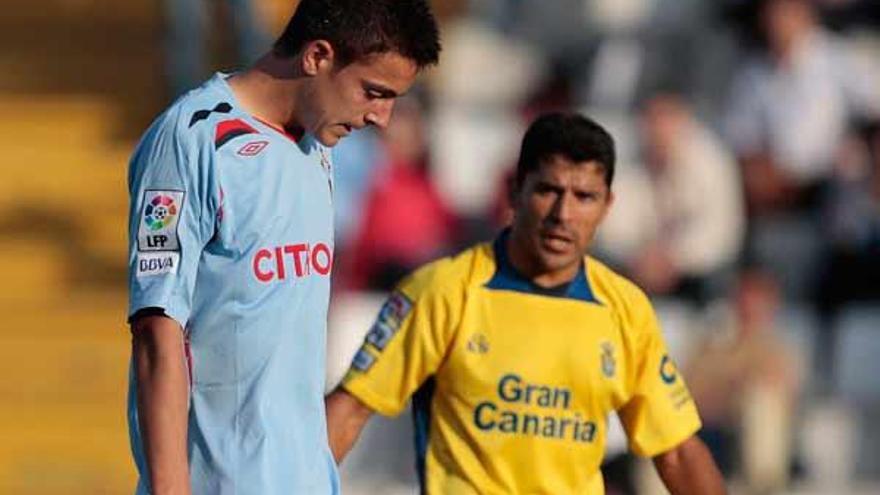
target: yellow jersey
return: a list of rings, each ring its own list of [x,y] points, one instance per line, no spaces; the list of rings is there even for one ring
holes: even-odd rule
[[[387,300],[341,385],[370,408],[389,417],[400,413],[412,395],[416,421],[417,453],[423,492],[430,494],[602,494],[604,490],[600,468],[604,453],[608,414],[616,410],[627,433],[631,451],[649,457],[673,448],[699,430],[700,420],[690,394],[666,349],[653,309],[643,291],[588,255],[575,280],[563,287],[543,290],[518,274],[506,258],[505,233],[493,243],[480,244],[456,256],[429,263],[402,282]]]

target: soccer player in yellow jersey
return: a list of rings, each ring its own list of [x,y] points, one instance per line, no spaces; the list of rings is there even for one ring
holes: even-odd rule
[[[423,492],[430,494],[602,494],[604,490],[600,469],[607,432],[607,415],[616,410],[626,431],[632,452],[651,457],[662,479],[673,494],[724,494],[722,479],[707,449],[694,433],[701,427],[697,411],[681,376],[667,352],[652,306],[642,291],[585,252],[614,199],[611,190],[615,157],[613,139],[602,127],[581,115],[556,113],[543,116],[532,124],[523,140],[512,196],[513,224],[492,243],[478,245],[454,257],[434,261],[404,280],[386,302],[340,387],[327,397],[329,440],[337,461],[343,459],[371,414],[397,415],[412,396],[417,426],[417,455]]]

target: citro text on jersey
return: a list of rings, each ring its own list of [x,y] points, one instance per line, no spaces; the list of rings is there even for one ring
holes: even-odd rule
[[[261,282],[265,283],[309,276],[313,273],[322,276],[328,276],[331,271],[333,259],[330,247],[326,243],[318,242],[313,245],[306,243],[291,244],[269,248],[262,248],[256,251],[252,263],[254,276]]]

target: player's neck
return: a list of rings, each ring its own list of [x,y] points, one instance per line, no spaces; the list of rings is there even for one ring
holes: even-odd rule
[[[263,121],[281,128],[296,132],[297,128],[297,87],[303,84],[303,80],[295,71],[295,65],[292,60],[280,58],[270,52],[259,60],[250,68],[230,78],[229,84],[237,100],[244,111]]]

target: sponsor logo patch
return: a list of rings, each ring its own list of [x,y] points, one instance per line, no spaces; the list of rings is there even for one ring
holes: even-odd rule
[[[412,303],[405,295],[400,292],[394,292],[388,299],[381,309],[379,314],[378,321],[384,323],[396,331],[412,309]]]
[[[412,304],[406,296],[399,292],[394,292],[388,299],[380,310],[377,320],[366,336],[366,342],[375,346],[378,350],[382,351],[397,332],[401,324],[411,310]]]
[[[262,141],[256,141],[250,142],[241,147],[237,152],[238,155],[243,156],[256,156],[266,148],[269,142],[264,140]]]
[[[138,253],[136,259],[136,265],[135,269],[137,277],[141,277],[165,274],[172,274],[177,273],[180,257],[179,252],[155,252],[151,253]]]
[[[384,349],[395,333],[395,329],[388,326],[385,322],[377,321],[373,326],[367,335],[366,341],[374,345],[378,350],[384,350]]]
[[[146,190],[144,194],[143,209],[140,220],[138,235],[138,251],[179,251],[179,243],[177,233],[177,228],[183,205],[184,192],[169,190]]]
[[[261,282],[266,283],[275,281],[292,280],[314,275],[328,277],[332,269],[333,257],[331,247],[324,243],[319,242],[313,245],[306,243],[291,244],[272,248],[260,248],[255,254],[252,260],[252,267],[255,278]]]
[[[375,361],[375,357],[371,354],[365,349],[361,348],[355,355],[352,362],[352,367],[357,370],[365,372],[372,366]]]

